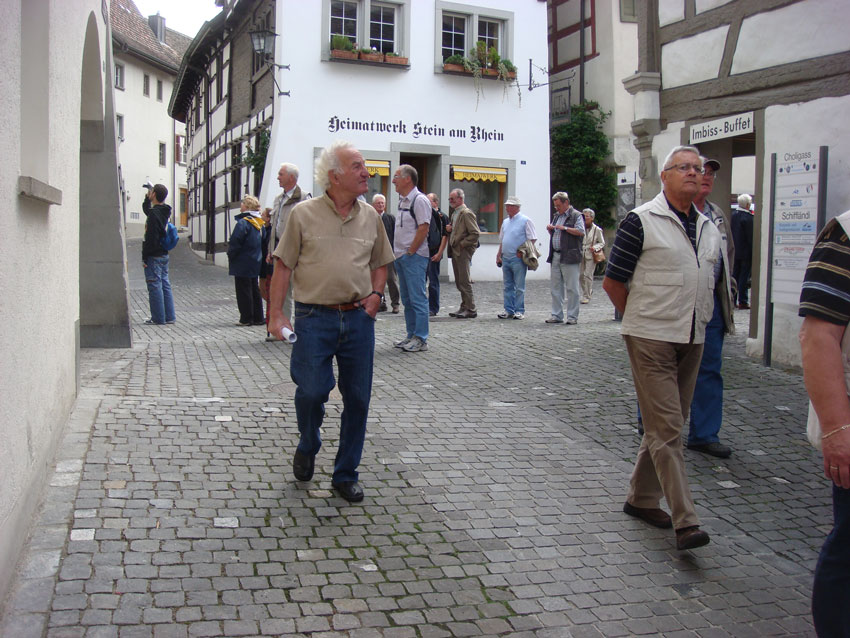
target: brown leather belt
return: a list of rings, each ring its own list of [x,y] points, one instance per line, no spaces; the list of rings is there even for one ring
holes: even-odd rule
[[[324,308],[332,310],[345,312],[346,311],[350,311],[360,307],[359,303],[355,302],[331,305],[317,304]]]

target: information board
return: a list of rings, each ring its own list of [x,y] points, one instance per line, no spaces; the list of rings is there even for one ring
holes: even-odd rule
[[[795,305],[799,303],[801,288],[808,260],[823,222],[821,199],[825,194],[825,183],[826,147],[777,152],[773,180],[774,185],[771,242],[771,302]]]

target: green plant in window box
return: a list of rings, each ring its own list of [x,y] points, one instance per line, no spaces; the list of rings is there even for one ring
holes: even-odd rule
[[[454,54],[445,58],[443,65],[443,71],[461,73],[466,71],[464,64],[464,57],[458,54]]]
[[[358,51],[356,50],[356,46],[347,36],[336,34],[331,37],[331,43],[330,47],[331,51],[331,57],[343,59],[358,59]]]
[[[516,86],[519,104],[520,108],[521,106],[522,91],[517,78],[517,70],[515,66],[510,60],[505,58],[500,60],[498,64],[498,79],[503,82],[504,87],[503,98],[507,97],[507,91],[512,85]]]
[[[384,54],[376,49],[374,48],[361,48],[360,51],[360,59],[365,61],[376,62],[384,62]]]
[[[407,65],[409,60],[408,61],[408,57],[401,56],[401,55],[395,52],[389,52],[385,54],[385,62],[393,64],[402,65]]]

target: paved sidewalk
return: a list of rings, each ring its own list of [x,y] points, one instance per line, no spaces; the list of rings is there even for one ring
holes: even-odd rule
[[[222,269],[197,260],[181,242],[170,263],[179,323],[172,326],[145,326],[147,295],[141,272],[139,241],[129,242],[134,347],[126,350],[84,350],[80,393],[0,625],[0,637],[104,637],[293,636],[360,638],[678,636],[812,636],[809,606],[812,568],[831,521],[829,487],[804,436],[806,398],[799,373],[765,368],[743,356],[744,335],[728,339],[724,352],[726,391],[722,437],[735,451],[728,461],[684,451],[701,524],[713,537],[709,547],[677,553],[671,531],[654,529],[621,513],[638,439],[635,428],[635,399],[626,353],[601,284],[575,326],[548,325],[548,282],[529,282],[526,321],[500,321],[501,283],[476,283],[477,320],[454,320],[444,316],[460,302],[453,284],[444,284],[441,315],[432,319],[428,353],[404,354],[391,346],[404,333],[403,315],[379,314],[373,399],[361,473],[367,499],[352,506],[329,491],[341,403],[335,390],[328,405],[324,442],[312,483],[296,483],[290,473],[297,433],[288,368],[289,345],[265,342],[263,327],[238,327],[233,282]],[[738,313],[739,333],[745,333],[748,313]]]

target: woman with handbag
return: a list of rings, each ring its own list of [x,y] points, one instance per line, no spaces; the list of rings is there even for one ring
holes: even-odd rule
[[[605,241],[602,228],[593,223],[595,212],[589,208],[585,208],[582,212],[585,225],[585,233],[583,241],[583,255],[580,278],[582,291],[581,304],[589,303],[593,290],[593,281],[596,264],[606,260],[604,251]]]

